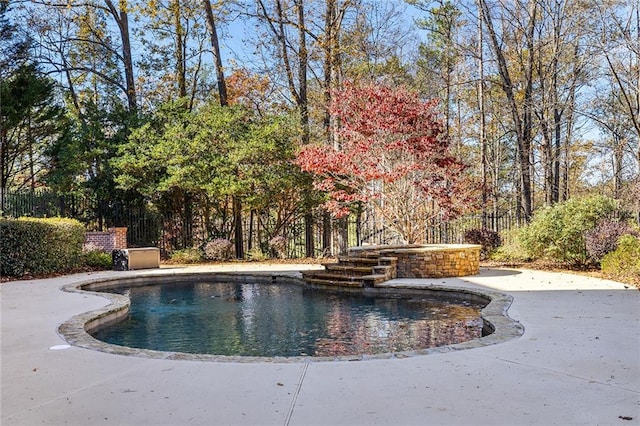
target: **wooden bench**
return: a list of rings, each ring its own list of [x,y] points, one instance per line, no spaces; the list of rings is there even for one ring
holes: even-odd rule
[[[155,247],[146,247],[142,248],[117,249],[112,251],[113,269],[117,271],[133,270],[138,269],[144,269],[159,268],[160,264],[160,250]]]

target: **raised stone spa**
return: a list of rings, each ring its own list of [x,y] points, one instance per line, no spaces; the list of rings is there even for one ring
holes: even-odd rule
[[[433,278],[458,277],[479,274],[479,266],[481,245],[467,244],[442,244],[440,245],[377,245],[353,247],[348,250],[348,256],[338,257],[338,262],[324,264],[325,269],[320,271],[310,271],[303,273],[304,279],[310,284],[320,286],[359,287],[373,287],[386,281],[397,278]]]
[[[348,254],[353,255],[368,253],[372,251],[379,251],[381,256],[393,257],[397,258],[397,278],[429,278],[456,277],[474,275],[479,273],[480,252],[481,246],[469,244],[442,244],[440,245],[411,245],[383,246],[379,249],[375,246],[363,246],[351,248]]]

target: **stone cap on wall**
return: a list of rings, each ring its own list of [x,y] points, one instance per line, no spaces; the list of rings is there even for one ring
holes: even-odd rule
[[[413,252],[436,251],[449,250],[472,249],[476,248],[481,250],[482,246],[477,244],[408,244],[404,245],[400,244],[398,245],[373,245],[355,246],[348,249],[349,252],[359,252],[374,251],[382,253],[393,252]]]

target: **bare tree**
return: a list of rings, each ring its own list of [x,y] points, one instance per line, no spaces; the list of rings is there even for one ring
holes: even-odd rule
[[[613,84],[611,92],[613,95],[610,99],[616,102],[616,114],[620,114],[627,123],[628,128],[633,134],[632,138],[627,139],[628,146],[635,145],[634,153],[636,165],[635,169],[640,173],[640,1],[620,2],[612,0],[601,0],[596,3],[599,17],[599,25],[593,39],[600,52],[606,66],[604,73]]]
[[[587,10],[572,0],[555,0],[541,3],[538,24],[535,57],[536,82],[534,112],[539,124],[542,142],[540,151],[542,160],[543,188],[546,203],[550,205],[560,201],[561,186],[562,158],[563,152],[569,152],[563,145],[570,143],[573,126],[573,111],[577,92],[584,83],[585,70],[587,65],[585,44],[586,26],[585,18]],[[567,13],[568,8],[573,13]]]
[[[533,94],[534,60],[533,54],[526,54],[521,50],[517,60],[510,63],[496,28],[495,22],[486,0],[479,0],[482,11],[482,16],[486,26],[493,52],[496,58],[501,85],[506,97],[512,120],[516,137],[518,152],[519,176],[519,198],[523,215],[526,221],[532,216],[533,204],[531,173],[531,163],[533,132]],[[538,16],[538,5],[536,0],[531,0],[514,10],[503,9],[500,23],[503,27],[502,36],[511,24],[517,27],[512,29],[514,36],[519,38],[520,45],[528,52],[534,52],[534,33]],[[511,75],[517,70],[521,80],[516,82]],[[522,87],[520,96],[516,96],[517,85]]]
[[[54,30],[47,23],[47,17],[52,14],[55,21],[62,17],[67,23],[74,22],[73,31],[61,31],[57,34],[70,38],[53,41],[57,46],[47,46],[51,53],[56,53],[60,56],[49,55],[49,65],[57,71],[65,74],[68,82],[74,81],[76,74],[91,74],[106,84],[122,91],[126,97],[129,110],[135,113],[138,108],[137,92],[135,80],[135,72],[131,46],[129,22],[129,5],[126,0],[122,0],[115,5],[112,0],[94,1],[74,1],[59,3],[34,1],[24,11],[26,22],[39,21],[41,25],[31,29],[48,32],[40,41],[46,42]],[[113,75],[105,71],[105,65],[112,61],[117,62],[119,75]],[[111,25],[95,26],[103,17],[108,18],[117,30],[116,38],[110,31]],[[99,58],[89,56],[82,57],[83,52],[103,55]],[[71,46],[71,50],[65,51],[65,49]],[[57,11],[52,13],[52,9]]]

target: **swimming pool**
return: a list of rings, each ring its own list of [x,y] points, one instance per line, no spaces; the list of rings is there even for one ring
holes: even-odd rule
[[[499,343],[523,334],[523,328],[505,314],[512,298],[506,294],[448,287],[434,284],[427,288],[410,282],[396,283],[387,287],[351,290],[345,293],[321,292],[306,285],[296,274],[198,273],[153,273],[141,275],[91,280],[66,286],[64,291],[96,294],[111,301],[106,307],[75,316],[58,327],[59,334],[71,345],[117,354],[152,358],[247,362],[265,361],[280,362],[347,360],[414,356],[430,353],[473,348]],[[138,308],[139,297],[155,299],[160,303],[154,307]],[[195,301],[204,305],[205,316],[197,319],[193,315]],[[354,301],[364,307],[363,313],[356,315],[351,312]],[[434,306],[445,317],[434,320],[432,311]],[[205,334],[194,338],[190,332],[195,329],[205,330]],[[172,340],[185,340],[187,346],[173,346]],[[266,293],[267,299],[259,301],[256,293]],[[274,330],[284,329],[284,335],[276,338]],[[297,317],[300,322],[295,325],[289,316]],[[117,327],[132,327],[127,332]],[[233,351],[218,342],[224,341]],[[202,350],[202,345],[215,348]],[[280,298],[286,293],[289,301]],[[230,326],[225,331],[221,325]],[[449,338],[456,334],[456,341]]]
[[[97,329],[91,333],[96,339],[112,344],[160,351],[233,356],[280,357],[329,357],[404,352],[460,343],[482,337],[483,321],[479,313],[486,303],[449,296],[445,298],[421,294],[364,294],[360,292],[330,292],[311,289],[293,282],[261,283],[247,277],[244,282],[235,282],[214,280],[127,287],[113,291],[128,296],[131,304],[128,315],[120,321]]]

